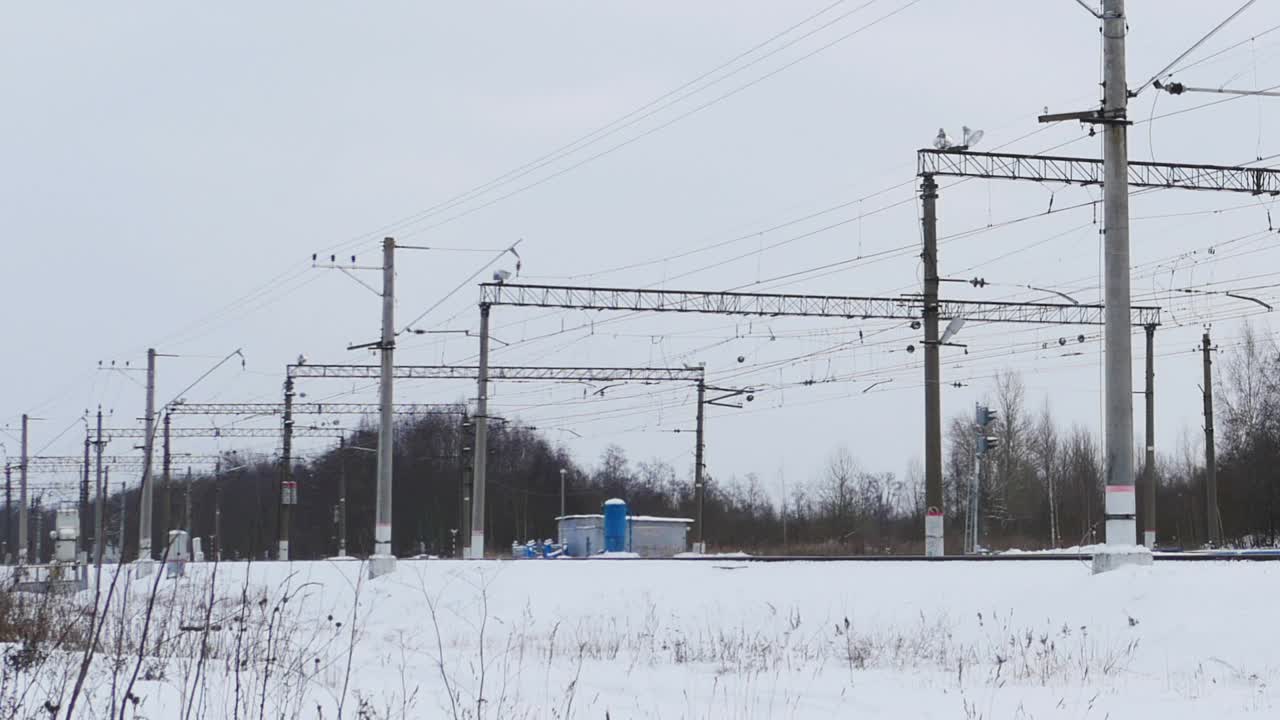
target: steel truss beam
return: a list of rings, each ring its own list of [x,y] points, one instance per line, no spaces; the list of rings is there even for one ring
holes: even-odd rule
[[[492,366],[488,368],[489,380],[526,381],[642,382],[696,382],[704,378],[704,370],[700,367],[676,368],[622,368],[566,367]],[[288,365],[288,376],[295,378],[354,378],[375,379],[380,377],[380,367],[375,365],[307,365]],[[403,365],[394,367],[394,378],[399,379],[478,379],[478,366],[423,366]]]
[[[970,177],[1051,182],[1086,185],[1102,185],[1103,163],[1102,159],[923,149],[918,151],[918,175]],[[1136,187],[1224,191],[1275,195],[1280,194],[1280,170],[1275,169],[1209,165],[1145,162],[1132,160],[1128,164],[1128,185]]]
[[[700,313],[705,314],[814,317],[857,319],[919,320],[923,307],[919,298],[908,296],[899,298],[635,289],[485,283],[481,285],[481,305],[498,305],[597,310]],[[939,303],[939,319],[948,320],[959,316],[971,321],[1015,323],[1082,325],[1103,325],[1104,308],[1100,305],[966,301],[944,300]],[[1159,324],[1160,308],[1136,306],[1132,308],[1132,324],[1137,327]]]
[[[75,471],[83,470],[84,462],[82,457],[72,456],[40,456],[28,458],[28,473]],[[109,467],[113,470],[141,471],[143,463],[142,458],[137,456],[102,456],[103,467]],[[173,458],[181,465],[211,465],[226,457],[215,455],[180,455]]]
[[[170,406],[168,410],[173,415],[201,415],[205,416],[222,415],[250,416],[255,415],[282,415],[284,411],[284,403],[184,403]],[[292,414],[343,414],[366,415],[377,414],[379,408],[376,403],[299,403],[295,402],[292,407]],[[463,411],[457,404],[433,404],[401,403],[393,406],[393,412],[397,414],[412,415],[445,414],[456,415]],[[309,366],[289,366],[293,367],[311,367]]]
[[[169,432],[170,438],[247,438],[280,437],[284,431],[282,427],[265,428],[226,427],[228,428],[172,428]],[[292,430],[293,437],[343,437],[351,430],[341,428],[309,427],[301,427],[295,426]],[[140,438],[145,436],[145,429],[140,428],[103,429],[103,435],[106,439],[129,438]]]

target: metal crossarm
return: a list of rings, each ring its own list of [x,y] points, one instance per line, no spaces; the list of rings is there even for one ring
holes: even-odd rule
[[[1103,163],[1102,159],[923,149],[918,151],[918,175],[971,177],[1091,185],[1102,185]],[[1134,187],[1224,191],[1274,195],[1280,194],[1280,169],[1254,168],[1230,166],[1148,162],[1132,160],[1128,162],[1128,184]]]
[[[705,372],[701,367],[683,368],[624,368],[493,366],[488,369],[490,380],[526,381],[533,380],[603,382],[695,382],[703,378]],[[295,378],[342,378],[375,379],[381,376],[381,368],[376,365],[307,365],[288,365],[288,376]],[[479,372],[478,366],[401,366],[393,367],[393,376],[397,379],[477,379]]]
[[[497,284],[481,284],[481,304],[597,310],[641,311],[741,315],[821,317],[856,319],[916,320],[922,316],[922,299],[912,296],[892,298],[745,293]],[[971,321],[1035,324],[1103,325],[1103,305],[1091,305],[940,300],[938,317],[945,320],[961,317]],[[1159,307],[1134,306],[1131,323],[1137,327],[1159,324]],[[494,374],[503,368],[490,368]]]
[[[241,416],[264,415],[282,415],[284,411],[284,403],[182,403],[169,406],[168,413],[176,415],[236,415]],[[359,415],[376,414],[380,407],[375,403],[295,403],[291,406],[293,414],[354,414]],[[464,411],[461,406],[454,404],[432,404],[401,403],[393,405],[393,413],[407,415],[447,414],[455,415]],[[289,367],[311,367],[306,365]]]

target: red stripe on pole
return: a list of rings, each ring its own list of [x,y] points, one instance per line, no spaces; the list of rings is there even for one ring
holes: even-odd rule
[[[1135,486],[1131,485],[1108,485],[1105,489],[1108,493],[1112,492],[1125,493],[1135,493]]]

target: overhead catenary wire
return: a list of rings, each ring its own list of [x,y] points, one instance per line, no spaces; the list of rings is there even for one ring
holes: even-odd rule
[[[1212,29],[1181,54],[1137,88],[1131,91],[1131,96],[1136,96],[1172,69],[1180,62],[1210,39],[1237,17],[1254,4],[1257,0],[1247,0],[1244,4]]]

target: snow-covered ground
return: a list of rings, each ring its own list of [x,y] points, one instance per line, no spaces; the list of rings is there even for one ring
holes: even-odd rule
[[[1280,563],[1165,563],[1092,576],[1087,562],[945,563],[866,562],[754,563],[726,558],[722,561],[401,561],[395,573],[369,582],[361,562],[222,564],[217,569],[210,633],[202,633],[213,564],[190,566],[186,580],[162,580],[150,637],[167,636],[133,687],[135,717],[178,718],[195,697],[198,717],[324,717],[375,718],[1148,718],[1280,717],[1280,629],[1274,619]],[[92,717],[106,717],[110,705],[107,657],[85,682]],[[153,577],[131,582],[124,616],[137,631]],[[200,673],[194,660],[203,644],[208,660]]]

